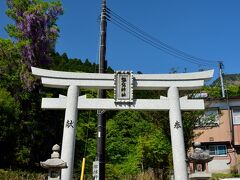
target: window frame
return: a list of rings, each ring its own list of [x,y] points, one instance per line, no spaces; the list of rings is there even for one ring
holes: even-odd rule
[[[216,127],[220,125],[220,109],[216,107],[212,108],[209,108],[205,109],[204,114],[200,118],[198,123],[196,123],[195,127]],[[205,121],[207,117],[205,116],[209,116],[205,113],[210,112],[212,111],[213,112],[212,115],[216,117],[214,117],[215,119],[215,121],[207,123],[203,121]],[[213,114],[216,112],[216,115]]]
[[[210,157],[211,156],[227,156],[228,150],[226,145],[209,145],[208,147]],[[225,152],[225,154],[220,154],[219,151],[222,151],[218,148],[220,147],[224,147],[224,149],[223,149]],[[212,151],[213,153],[213,151],[210,150],[211,147],[214,147],[214,153],[215,154],[211,154]]]
[[[235,107],[231,107],[232,121],[234,126],[235,125],[240,125],[240,110],[240,106],[233,106]],[[239,119],[239,120],[235,120],[234,116],[235,118],[234,114],[234,110],[239,110],[239,115],[237,116]]]

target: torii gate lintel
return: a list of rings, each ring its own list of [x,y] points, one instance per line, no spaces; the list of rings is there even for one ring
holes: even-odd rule
[[[58,98],[42,98],[42,108],[47,109],[65,109],[65,115],[61,159],[67,162],[68,168],[62,170],[62,179],[67,180],[72,180],[74,156],[77,115],[78,109],[117,110],[129,109],[136,110],[169,110],[169,114],[171,135],[175,180],[187,180],[188,176],[187,172],[185,148],[184,142],[182,125],[181,110],[204,110],[204,101],[200,99],[189,99],[186,97],[179,97],[179,90],[191,90],[200,88],[204,85],[204,81],[212,78],[214,70],[191,73],[169,74],[132,74],[128,72],[122,72],[114,74],[84,73],[65,72],[48,70],[32,67],[32,73],[37,76],[41,77],[42,84],[47,87],[60,88],[68,88],[67,96],[61,96]],[[115,89],[117,98],[113,99],[100,99],[86,98],[86,96],[79,96],[80,88],[114,89]],[[132,99],[132,94],[133,90],[168,90],[167,97],[161,97],[158,99]],[[125,95],[130,98],[126,100]]]

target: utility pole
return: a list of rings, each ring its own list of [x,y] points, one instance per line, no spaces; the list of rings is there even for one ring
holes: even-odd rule
[[[99,161],[99,180],[105,180],[105,153],[106,125],[106,116],[103,110],[99,110],[97,111],[98,117],[98,124],[97,143],[97,161]],[[100,30],[100,38],[99,57],[99,73],[105,73],[106,69],[106,64],[107,64],[105,59],[106,51],[106,30],[107,26],[106,13],[106,0],[102,0],[102,6]],[[106,90],[100,89],[98,91],[98,97],[101,98],[106,98]]]
[[[219,63],[219,72],[221,87],[222,93],[222,97],[225,98],[225,91],[223,77],[223,70],[224,66],[222,61],[217,62]]]

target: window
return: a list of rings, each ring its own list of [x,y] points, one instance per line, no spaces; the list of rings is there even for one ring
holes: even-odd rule
[[[240,107],[233,107],[232,110],[233,124],[240,124]]]
[[[226,145],[210,145],[209,148],[209,154],[213,156],[226,156],[227,154],[227,150]]]
[[[204,115],[200,118],[198,123],[196,125],[197,127],[201,126],[205,127],[210,126],[218,126],[219,124],[219,110],[216,108],[213,108],[205,110]]]

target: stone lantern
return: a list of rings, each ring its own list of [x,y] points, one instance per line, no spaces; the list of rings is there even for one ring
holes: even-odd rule
[[[209,151],[201,149],[200,146],[201,144],[197,142],[194,143],[195,148],[193,153],[188,156],[188,162],[193,164],[193,174],[192,172],[189,176],[190,179],[195,180],[206,180],[211,178],[211,173],[208,173],[207,168],[207,163],[213,160],[213,156],[212,158],[209,154]]]
[[[63,161],[63,160],[58,157],[60,157],[59,153],[60,149],[60,146],[56,144],[57,145],[54,145],[52,149],[53,151],[53,153],[51,155],[51,159],[49,159],[43,162],[40,162],[40,164],[43,168],[48,169],[48,180],[60,180],[61,178],[61,169],[66,168],[67,168],[67,163]]]

